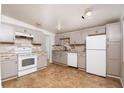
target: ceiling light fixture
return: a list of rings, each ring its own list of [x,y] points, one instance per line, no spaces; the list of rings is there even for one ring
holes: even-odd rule
[[[85,13],[86,16],[91,16],[92,14],[92,10],[87,10]]]
[[[90,8],[86,9],[83,16],[82,17],[84,20],[86,16],[87,17],[88,17],[92,15],[92,9],[88,9]]]

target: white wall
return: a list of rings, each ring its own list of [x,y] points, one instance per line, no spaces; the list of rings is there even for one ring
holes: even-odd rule
[[[1,62],[0,64],[0,88],[1,86]],[[0,25],[1,23],[1,3],[0,5]]]
[[[50,63],[52,63],[52,46],[55,45],[55,35],[50,35]]]
[[[120,75],[121,79],[121,82],[124,88],[124,57],[123,59],[124,55],[124,9],[120,20],[121,22],[121,71],[120,69],[121,73],[121,77]]]

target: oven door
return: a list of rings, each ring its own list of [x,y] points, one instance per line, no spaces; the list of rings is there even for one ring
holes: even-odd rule
[[[18,58],[18,70],[20,71],[32,68],[37,67],[37,56],[32,54],[27,54],[25,55],[19,55]]]

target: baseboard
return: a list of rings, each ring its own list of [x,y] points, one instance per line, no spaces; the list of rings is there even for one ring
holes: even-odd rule
[[[122,82],[122,79],[120,77],[120,81],[123,88],[124,88],[124,86]]]
[[[120,77],[111,75],[106,75],[109,77],[115,78],[120,80]]]
[[[15,77],[10,77],[2,80],[2,82],[4,82],[10,80],[15,79],[19,76],[13,76]]]
[[[123,88],[124,88],[124,86],[122,82],[122,79],[120,77],[111,75],[106,75],[109,77],[115,78],[120,80],[120,82]]]
[[[44,67],[38,68],[37,71],[44,70],[42,69],[48,68],[46,66]]]
[[[78,69],[86,72],[86,69],[84,68],[78,68]]]

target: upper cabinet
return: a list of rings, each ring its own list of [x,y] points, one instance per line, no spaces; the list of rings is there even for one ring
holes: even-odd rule
[[[60,42],[61,34],[56,34],[55,37],[55,45],[61,45],[61,40]]]
[[[30,39],[32,39],[32,44],[42,44],[43,42],[44,35],[43,32],[34,30],[32,30],[25,28],[23,28],[19,27],[21,28],[17,27],[15,29],[16,32],[20,32],[24,34],[29,34],[27,35],[32,36],[34,37]]]
[[[26,33],[34,35],[33,36],[32,44],[42,44],[43,42],[44,34],[40,31],[28,30],[27,29]]]
[[[82,36],[81,38],[80,32],[74,31],[76,32],[70,32],[70,44],[77,44],[81,43]]]
[[[60,34],[56,34],[55,39],[55,44],[57,45],[61,45],[61,38],[70,38],[70,44],[85,44],[86,38],[88,35],[94,35],[105,34],[106,33],[105,26],[101,26],[99,27],[93,28],[81,30],[79,31],[69,32]]]
[[[60,38],[70,38],[70,33],[62,33]]]
[[[71,32],[70,37],[70,44],[85,44],[85,38],[87,34],[86,32],[78,31],[74,31],[76,32]]]
[[[106,31],[108,39],[108,41],[120,41],[120,36],[121,38],[120,34],[121,36],[120,31],[120,22],[118,22],[116,23],[107,24],[106,27]]]
[[[99,29],[94,29],[90,31],[88,31],[88,35],[96,35],[105,34],[106,33],[105,28],[97,28]]]
[[[43,42],[44,34],[42,32],[38,31],[34,31],[34,35],[33,33],[34,37],[32,43],[33,44],[42,44]]]
[[[15,33],[13,27],[12,27],[8,25],[0,24],[0,42],[3,43],[14,43],[15,39]]]

